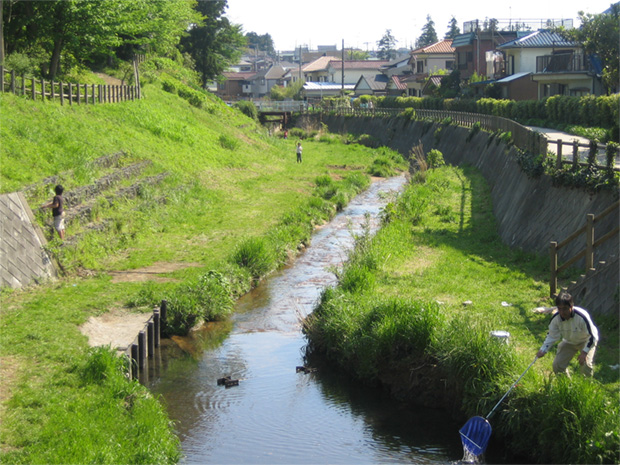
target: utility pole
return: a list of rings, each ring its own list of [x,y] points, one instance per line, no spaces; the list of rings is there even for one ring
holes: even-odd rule
[[[344,70],[345,52],[344,45],[344,39],[342,39],[342,49],[341,53],[342,57],[342,82],[341,93],[344,97],[344,81],[345,77]]]

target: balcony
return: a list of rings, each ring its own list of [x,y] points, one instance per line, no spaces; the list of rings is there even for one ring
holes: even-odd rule
[[[580,54],[567,53],[563,54],[560,54],[541,56],[536,57],[536,73],[551,73],[574,72],[586,72],[591,70],[589,63],[584,55]]]

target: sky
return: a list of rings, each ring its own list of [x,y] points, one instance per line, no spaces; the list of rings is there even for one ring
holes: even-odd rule
[[[427,23],[426,16],[430,15],[439,39],[448,31],[450,19],[454,16],[462,32],[464,22],[477,19],[494,18],[501,20],[573,19],[575,27],[579,26],[578,11],[595,14],[601,13],[610,6],[612,0],[521,0],[513,2],[504,0],[487,1],[441,0],[414,1],[410,0],[385,1],[335,0],[285,1],[265,0],[228,0],[227,16],[233,23],[242,25],[244,33],[254,32],[260,35],[270,33],[277,51],[290,50],[307,44],[313,50],[319,45],[335,45],[341,50],[343,39],[345,48],[358,48],[364,50],[376,50],[378,42],[389,28],[396,41],[396,47],[415,48],[415,42],[422,32],[422,27]]]

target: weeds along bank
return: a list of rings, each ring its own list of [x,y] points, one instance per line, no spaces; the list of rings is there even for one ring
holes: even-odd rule
[[[449,409],[458,420],[487,413],[534,357],[546,334],[549,317],[531,312],[537,306],[550,305],[545,277],[548,265],[544,259],[506,246],[497,233],[497,223],[491,211],[491,189],[475,167],[443,167],[413,174],[412,184],[383,214],[383,228],[372,238],[362,234],[339,277],[339,287],[326,290],[304,328],[309,340],[309,357],[323,357],[362,382],[381,385],[406,402]],[[551,372],[552,356],[540,359],[501,406],[491,421],[494,431],[491,443],[498,457],[505,453],[508,463],[618,463],[618,372],[609,366],[618,364],[618,324],[616,316],[596,319],[603,336],[597,355],[597,371],[594,379],[554,377]],[[494,329],[510,332],[510,342],[505,344],[489,335]]]
[[[295,141],[272,137],[253,120],[204,93],[198,107],[179,97],[178,87],[155,82],[144,87],[142,100],[109,105],[61,107],[49,102],[34,102],[10,95],[0,95],[1,191],[10,192],[36,184],[28,200],[33,207],[49,202],[52,186],[61,182],[67,195],[101,184],[113,168],[97,163],[101,157],[122,152],[120,168],[145,163],[142,172],[104,188],[89,204],[89,213],[68,223],[66,245],[53,238],[49,246],[67,272],[60,280],[20,291],[2,290],[0,312],[2,389],[0,393],[2,461],[6,463],[175,463],[180,459],[179,442],[160,402],[141,386],[122,377],[122,365],[105,350],[90,350],[78,327],[91,317],[104,314],[113,309],[148,313],[160,298],[167,298],[178,311],[170,313],[170,327],[181,332],[200,319],[225,318],[231,299],[296,252],[309,236],[314,225],[323,222],[369,182],[367,170],[378,159],[382,168],[405,166],[394,151],[305,140],[303,164],[295,163]],[[159,263],[186,265],[142,283],[113,280],[113,271],[131,271]],[[141,183],[136,196],[123,195],[134,183]],[[86,205],[80,203],[68,208],[74,211]],[[54,175],[49,184],[40,182]],[[147,182],[155,177],[162,182]]]
[[[518,161],[521,155],[515,147],[508,145],[495,135],[482,131],[478,132],[448,124],[410,120],[403,118],[342,117],[323,115],[322,121],[332,133],[353,134],[357,137],[364,135],[370,142],[390,147],[405,155],[409,154],[411,148],[421,142],[426,152],[434,148],[442,152],[446,162],[456,165],[469,164],[478,168],[490,185],[492,203],[491,208],[496,218],[498,232],[502,240],[510,246],[547,256],[550,241],[561,241],[583,226],[589,213],[597,215],[614,203],[618,197],[618,187],[591,192],[585,189],[557,186],[548,175],[527,175],[521,167],[527,160]],[[597,248],[596,259],[610,261],[620,256],[617,240],[610,240]],[[598,295],[585,295],[583,300],[595,311],[605,313],[613,313],[617,308],[617,300],[608,300],[604,308],[597,308]],[[620,223],[619,212],[615,212],[597,224],[597,236],[612,230]],[[582,242],[574,241],[559,252],[560,263],[580,252],[583,247]],[[617,294],[618,268],[613,266],[611,278],[605,281],[610,284],[601,291],[613,295]],[[313,116],[300,125],[317,126],[318,122]]]

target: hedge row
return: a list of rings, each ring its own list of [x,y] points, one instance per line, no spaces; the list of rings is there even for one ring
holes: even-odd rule
[[[582,97],[556,96],[541,100],[520,101],[491,99],[487,98],[477,100],[469,99],[446,99],[427,97],[423,98],[415,97],[379,97],[376,101],[377,107],[390,108],[407,108],[440,110],[479,113],[499,116],[519,121],[523,121],[535,119],[549,121],[560,124],[571,124],[616,129],[620,118],[619,106],[620,102],[620,94],[615,94],[611,96],[602,96],[596,97],[591,95]]]

